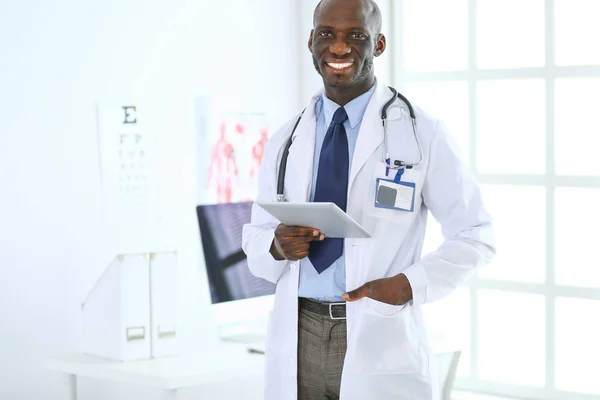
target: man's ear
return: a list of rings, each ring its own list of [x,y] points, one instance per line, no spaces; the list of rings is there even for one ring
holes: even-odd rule
[[[313,37],[314,33],[314,29],[312,30],[311,30],[308,43],[308,48],[311,53],[312,53]]]
[[[379,33],[375,48],[375,52],[374,53],[375,57],[377,57],[381,56],[384,52],[386,48],[386,39],[384,35]]]

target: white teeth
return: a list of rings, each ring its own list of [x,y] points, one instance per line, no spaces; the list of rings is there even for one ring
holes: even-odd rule
[[[342,69],[347,68],[353,65],[353,63],[327,63],[327,65],[335,69]]]

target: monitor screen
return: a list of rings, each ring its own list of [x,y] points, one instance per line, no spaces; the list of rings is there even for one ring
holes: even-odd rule
[[[253,276],[249,270],[245,254],[241,247],[243,225],[250,222],[252,202],[203,205],[197,207],[197,213],[207,273],[209,281],[211,296],[213,304],[273,294],[275,293],[275,285],[265,280]]]

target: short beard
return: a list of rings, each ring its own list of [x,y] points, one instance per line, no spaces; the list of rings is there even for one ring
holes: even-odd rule
[[[362,68],[354,77],[351,81],[346,84],[332,84],[326,81],[323,77],[318,61],[314,55],[312,57],[314,67],[318,73],[323,79],[326,85],[336,88],[346,88],[351,87],[361,80],[369,75],[373,71],[374,65],[373,57],[370,57],[365,60]]]

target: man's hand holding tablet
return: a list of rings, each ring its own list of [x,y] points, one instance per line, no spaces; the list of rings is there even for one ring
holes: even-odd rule
[[[277,260],[286,260],[296,261],[308,257],[310,244],[314,240],[320,241],[324,239],[324,235],[316,229],[307,227],[291,226],[280,224],[275,231],[275,236],[271,246],[270,253]]]

